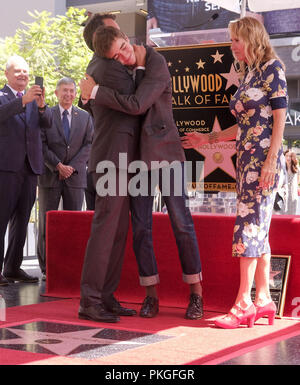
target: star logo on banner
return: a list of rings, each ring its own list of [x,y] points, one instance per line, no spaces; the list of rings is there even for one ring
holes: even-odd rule
[[[201,68],[204,69],[205,62],[203,62],[200,58],[198,62],[196,62],[196,64],[198,67],[199,70]]]
[[[276,284],[274,280],[275,277],[280,273],[282,272],[280,271],[270,271],[270,279],[269,277],[270,282],[270,286],[273,286],[271,287],[276,288]]]
[[[210,174],[218,168],[222,169],[222,170],[235,179],[236,175],[235,167],[231,158],[236,152],[235,141],[229,141],[227,142],[220,142],[211,144],[207,144],[199,146],[195,150],[205,157],[204,166],[204,178]],[[212,131],[217,132],[221,132],[221,127],[216,116],[215,119]]]
[[[186,71],[188,73],[190,70],[189,66],[188,68],[187,66],[185,69],[185,73]]]
[[[232,86],[233,85],[235,85],[237,88],[239,85],[239,78],[237,72],[236,72],[233,64],[232,63],[230,70],[230,72],[226,73],[221,73],[220,75],[226,79],[227,79],[227,82],[225,90],[226,90]]]
[[[172,66],[172,62],[169,61],[167,64],[169,68],[170,67]]]
[[[222,63],[222,58],[224,55],[225,54],[220,54],[218,50],[217,50],[215,54],[216,55],[211,55],[214,59],[214,65],[217,61],[218,62]]]

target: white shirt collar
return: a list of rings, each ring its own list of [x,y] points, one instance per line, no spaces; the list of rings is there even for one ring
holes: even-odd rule
[[[16,97],[17,95],[17,93],[20,92],[24,95],[24,91],[25,93],[24,89],[23,91],[17,91],[11,87],[11,86],[7,84],[7,85],[11,90]]]
[[[63,108],[59,103],[59,107],[61,115],[62,117],[62,115],[65,110],[65,108]],[[73,108],[72,104],[71,106],[68,110],[69,115],[67,116],[71,117],[72,113],[72,106]]]

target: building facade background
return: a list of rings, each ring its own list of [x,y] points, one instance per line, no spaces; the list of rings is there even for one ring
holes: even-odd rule
[[[36,10],[40,12],[44,10],[50,12],[54,15],[64,14],[66,11],[66,0],[28,0],[24,1],[16,0],[5,1],[5,6],[1,7],[2,19],[0,25],[0,38],[4,38],[8,36],[13,36],[17,28],[23,28],[22,22],[31,22],[33,18],[27,13]]]

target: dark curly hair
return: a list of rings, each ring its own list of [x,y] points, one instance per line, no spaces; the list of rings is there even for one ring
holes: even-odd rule
[[[85,27],[83,32],[83,36],[87,46],[93,51],[94,51],[93,42],[93,36],[97,28],[104,25],[103,19],[110,19],[115,20],[116,16],[113,14],[104,14],[96,13],[89,19]]]
[[[110,26],[109,27],[103,26],[97,28],[96,32],[94,33],[93,42],[94,50],[97,55],[101,57],[106,57],[107,53],[110,51],[112,44],[116,39],[121,38],[126,39],[126,35],[121,31],[120,30]]]

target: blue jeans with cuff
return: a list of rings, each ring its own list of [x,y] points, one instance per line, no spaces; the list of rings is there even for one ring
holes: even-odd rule
[[[202,279],[200,257],[197,239],[191,214],[188,205],[188,198],[185,193],[183,171],[183,163],[180,164],[181,172],[177,173],[178,170],[169,169],[169,173],[163,174],[167,169],[161,169],[148,171],[146,177],[148,180],[149,192],[147,196],[139,195],[131,198],[131,215],[133,235],[133,246],[137,261],[141,286],[147,286],[156,285],[159,281],[159,277],[153,245],[152,232],[152,214],[155,183],[152,182],[154,173],[167,208],[177,246],[183,273],[183,281],[189,284],[199,283]],[[166,190],[164,187],[165,175],[170,175]]]

